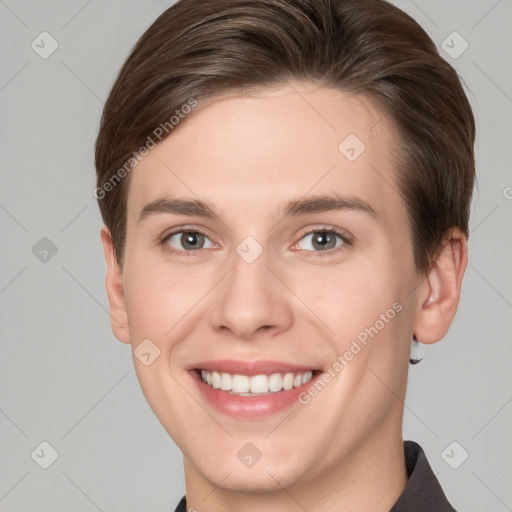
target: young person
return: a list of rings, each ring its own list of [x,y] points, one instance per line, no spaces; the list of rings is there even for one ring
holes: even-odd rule
[[[404,12],[382,0],[181,0],[165,11],[142,35],[122,68],[106,102],[96,146],[97,197],[105,225],[100,232],[107,264],[106,285],[115,337],[132,346],[136,371],[142,390],[156,416],[183,453],[186,493],[175,511],[416,511],[453,511],[418,444],[402,439],[403,409],[412,339],[431,344],[444,337],[455,315],[467,260],[468,217],[474,178],[474,118],[455,70],[442,59],[425,31]]]

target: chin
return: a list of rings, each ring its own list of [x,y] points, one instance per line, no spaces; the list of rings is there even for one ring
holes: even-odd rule
[[[279,492],[293,484],[300,478],[296,471],[292,470],[287,464],[279,467],[274,465],[249,468],[231,468],[232,472],[222,482],[222,478],[218,468],[212,468],[205,477],[214,485],[219,487],[227,491],[236,493],[257,495],[270,494]],[[228,470],[225,475],[229,474]]]

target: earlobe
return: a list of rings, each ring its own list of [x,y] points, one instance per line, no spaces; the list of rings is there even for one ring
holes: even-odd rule
[[[115,337],[120,341],[124,343],[130,343],[128,323],[128,317],[125,300],[122,273],[116,257],[111,235],[109,229],[104,225],[100,232],[101,240],[104,252],[107,268],[105,283],[110,309],[110,318],[112,330]]]
[[[433,265],[422,286],[423,291],[420,296],[420,305],[414,322],[414,334],[418,341],[425,344],[437,342],[445,336],[454,318],[458,306],[464,273],[466,269],[468,260],[467,249],[467,239],[459,229],[455,228],[447,234],[443,245]]]

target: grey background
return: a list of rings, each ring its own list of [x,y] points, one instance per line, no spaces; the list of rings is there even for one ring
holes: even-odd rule
[[[0,369],[0,512],[42,511],[172,511],[184,491],[181,454],[146,404],[136,379],[129,347],[118,342],[111,333],[104,285],[105,267],[99,237],[100,217],[94,196],[93,146],[103,104],[116,73],[138,37],[171,2],[118,0],[44,1],[0,0],[0,51],[1,167],[0,218],[2,238],[0,268],[1,346]],[[467,512],[512,510],[511,459],[512,382],[511,371],[512,294],[511,263],[512,175],[510,168],[512,101],[512,0],[446,1],[396,0],[396,4],[421,23],[467,83],[478,126],[477,154],[478,188],[472,206],[470,259],[457,318],[445,340],[424,348],[424,362],[411,369],[405,408],[404,438],[417,440],[424,448],[434,470],[456,509]],[[30,45],[42,31],[48,31],[60,46],[45,60]],[[462,40],[448,36],[456,31],[470,44],[467,50],[455,59],[444,51],[443,44],[454,54],[462,49]],[[39,444],[46,440],[59,454],[48,470],[39,466],[52,457],[50,449]],[[43,237],[50,239],[58,252],[40,252],[49,246]]]

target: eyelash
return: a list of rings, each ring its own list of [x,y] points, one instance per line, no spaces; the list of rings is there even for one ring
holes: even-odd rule
[[[301,234],[299,241],[300,241],[307,236],[314,233],[334,233],[342,240],[343,244],[339,247],[325,251],[304,251],[307,253],[314,253],[314,256],[308,254],[308,257],[326,257],[331,256],[335,253],[339,252],[344,247],[353,245],[352,240],[343,232],[333,227],[323,226],[323,227],[312,229]],[[191,257],[197,256],[193,253],[198,253],[202,250],[182,251],[171,248],[167,243],[170,238],[177,234],[184,233],[198,233],[203,235],[208,238],[210,237],[203,231],[199,229],[185,226],[179,229],[163,235],[159,242],[165,251],[172,255]]]

